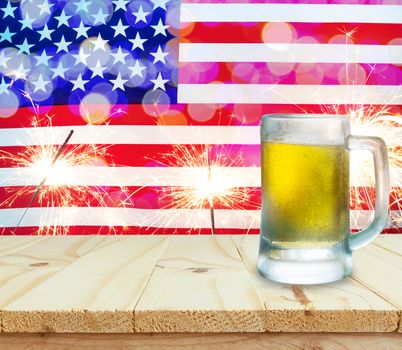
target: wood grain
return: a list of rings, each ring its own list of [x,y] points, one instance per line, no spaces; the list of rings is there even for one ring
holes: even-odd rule
[[[376,245],[402,256],[402,235],[394,234],[389,234],[387,235],[381,235],[373,242],[375,246]]]
[[[402,317],[401,313],[402,307],[402,256],[387,249],[371,244],[362,249],[358,250],[354,253],[354,263],[355,265],[352,277],[356,280],[361,283],[369,289],[380,295],[391,303],[400,310],[399,332],[402,332]]]
[[[229,236],[212,237],[208,236],[176,236],[171,238],[164,252],[156,264],[155,270],[135,310],[135,331],[140,332],[196,332],[263,331],[261,312],[264,306],[239,255],[235,245]]]
[[[68,264],[63,263],[56,273],[35,286],[11,303],[7,304],[3,311],[3,332],[133,332],[133,310],[158,258],[163,250],[167,241],[167,237],[134,237],[102,237],[98,236],[88,238],[92,245],[82,254],[78,254],[75,250],[75,259]],[[58,253],[53,252],[62,263],[66,258],[67,253],[62,254],[59,249]],[[68,238],[64,243],[67,251],[72,251],[72,247]]]
[[[0,306],[3,310],[9,304],[22,297],[30,291],[38,286],[47,279],[90,250],[105,241],[105,239],[94,240],[88,236],[74,236],[72,237],[53,237],[35,242],[35,244],[27,244],[27,242],[32,242],[31,237],[15,237],[20,244],[22,249],[17,250],[14,248],[10,250],[8,255],[3,255],[0,259]],[[1,237],[1,246],[4,237]]]
[[[400,350],[402,346],[402,335],[397,333],[376,333],[372,334],[362,333],[350,333],[346,334],[332,333],[240,333],[207,334],[191,333],[172,333],[168,334],[89,334],[85,335],[69,334],[0,334],[0,350],[117,350],[261,350],[265,349],[290,350]]]
[[[43,240],[47,239],[47,237],[41,236],[30,236],[26,237],[14,236],[0,236],[0,256],[11,254],[15,252],[23,249],[39,242]]]
[[[397,309],[385,300],[349,277],[339,282],[323,285],[300,286],[280,284],[267,280],[257,274],[257,259],[259,236],[244,236],[235,238],[238,245],[239,250],[250,273],[254,276],[253,280],[264,301],[266,309],[264,315],[266,331],[275,332],[311,332],[315,331],[330,332],[394,332],[398,327],[399,318]]]
[[[3,332],[120,332],[265,332],[390,332],[401,331],[402,297],[402,256],[399,249],[402,245],[402,237],[385,237],[354,253],[354,268],[352,277],[336,283],[318,286],[296,286],[277,284],[262,278],[255,272],[258,247],[258,236],[123,236],[71,236],[67,237],[0,237],[0,317]]]

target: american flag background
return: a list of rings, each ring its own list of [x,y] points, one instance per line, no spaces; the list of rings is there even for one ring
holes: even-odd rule
[[[229,0],[8,0],[0,2],[0,234],[162,234],[259,233],[260,216],[260,162],[259,125],[262,115],[270,113],[309,113],[350,114],[353,132],[383,137],[389,148],[391,174],[390,217],[386,233],[402,233],[402,120],[401,116],[402,48],[402,3],[398,0]],[[351,226],[353,230],[362,229],[371,221],[375,195],[371,162],[364,153],[352,157]]]

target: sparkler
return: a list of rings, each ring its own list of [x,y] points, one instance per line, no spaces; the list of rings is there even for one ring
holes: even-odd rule
[[[66,225],[67,217],[55,218],[52,213],[53,208],[93,206],[94,202],[97,207],[124,207],[131,205],[130,194],[123,186],[119,186],[111,193],[108,187],[83,185],[73,186],[64,185],[70,180],[70,169],[78,166],[103,166],[108,165],[105,158],[109,156],[108,151],[109,146],[90,144],[67,146],[73,133],[72,129],[62,145],[56,146],[51,138],[47,138],[47,134],[33,133],[36,137],[40,134],[35,146],[26,146],[18,153],[0,150],[0,161],[6,163],[8,167],[20,169],[23,174],[42,179],[37,187],[27,186],[17,187],[13,186],[6,188],[8,194],[0,203],[0,207],[16,207],[15,203],[30,197],[29,203],[17,224],[14,234],[20,225],[28,209],[34,205],[46,209],[45,217],[52,215],[53,225],[46,222],[40,223],[37,235],[45,235],[68,234],[71,228]],[[47,115],[40,117],[39,106],[34,104],[29,94],[22,92],[25,97],[31,101],[34,112],[31,122],[31,128],[26,129],[34,131],[41,127],[52,127],[52,116]],[[109,233],[118,233],[114,226],[109,226]],[[61,215],[67,215],[61,211]]]
[[[24,217],[31,206],[34,200],[35,200],[46,181],[48,177],[48,173],[47,175],[46,173],[42,180],[38,185],[35,190],[28,204],[20,218],[15,228],[14,233],[15,234]],[[50,165],[52,168],[54,165],[61,155],[73,134],[75,132],[71,129],[67,137],[55,155]]]
[[[198,171],[195,179],[196,186],[190,186],[172,187],[161,189],[161,203],[167,203],[165,207],[187,210],[189,221],[195,225],[188,230],[190,232],[195,229],[202,230],[197,227],[197,223],[202,222],[206,210],[209,210],[210,214],[211,233],[215,234],[216,229],[215,224],[215,211],[217,207],[233,210],[244,210],[244,206],[250,209],[259,209],[259,203],[254,202],[252,198],[252,192],[256,189],[249,187],[239,187],[238,183],[241,182],[241,179],[228,179],[222,169],[228,167],[241,167],[243,162],[242,154],[240,153],[233,157],[228,157],[222,145],[216,145],[215,149],[210,145],[176,145],[173,151],[161,156],[162,160],[158,161],[161,165],[168,166],[174,166],[186,168],[194,168]],[[179,180],[185,184],[186,179],[184,178]],[[214,156],[210,155],[214,152]]]

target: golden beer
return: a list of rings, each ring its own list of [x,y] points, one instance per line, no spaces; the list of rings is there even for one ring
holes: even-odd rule
[[[329,246],[345,238],[349,233],[349,156],[344,145],[317,145],[262,142],[262,233],[271,245],[285,248],[322,247]]]

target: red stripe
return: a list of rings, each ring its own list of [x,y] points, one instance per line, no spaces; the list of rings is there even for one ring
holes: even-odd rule
[[[170,235],[174,234],[179,235],[194,235],[198,234],[203,235],[211,235],[211,230],[206,228],[201,229],[191,228],[193,229],[173,228],[151,228],[131,226],[129,227],[116,226],[112,227],[98,226],[60,226],[55,229],[49,228],[43,228],[39,231],[39,227],[19,227],[15,232],[15,228],[0,228],[0,235],[50,235],[57,234],[80,235]],[[242,235],[246,234],[255,235],[261,234],[259,229],[238,229],[232,228],[228,229],[224,228],[216,228],[215,233],[221,235]],[[397,228],[387,228],[382,231],[383,234],[402,234],[402,228]],[[357,230],[353,230],[355,233]]]
[[[369,44],[386,45],[394,39],[401,35],[402,28],[401,24],[365,23],[294,23],[290,22],[284,23],[277,22],[273,23],[235,23],[227,22],[223,23],[217,22],[198,22],[194,23],[182,23],[181,38],[181,42],[204,43],[287,43],[291,42],[296,43],[322,43],[343,44],[347,42],[351,44]],[[282,33],[288,33],[288,35],[270,35],[270,31],[276,28],[282,29]]]
[[[312,63],[292,63],[276,62],[272,63],[260,62],[188,62],[184,63],[180,63],[179,76],[179,84],[204,84],[214,82],[245,84],[249,83],[256,84],[289,84],[330,85],[400,85],[402,73],[402,66],[398,65],[376,64],[378,65],[362,64]]]
[[[198,234],[205,235],[211,235],[211,229],[207,228],[190,228],[163,228],[131,226],[127,227],[119,226],[108,227],[104,226],[60,226],[55,229],[51,228],[42,228],[39,232],[39,227],[19,227],[15,232],[15,228],[0,228],[0,235],[52,235],[57,234],[80,235],[174,235],[194,235]],[[244,229],[236,229],[216,228],[215,233],[224,235],[228,234],[232,235],[245,234],[259,234],[259,229],[252,229],[248,230]]]
[[[206,149],[206,145],[180,145],[179,147],[167,144],[125,144],[121,145],[98,145],[99,151],[91,157],[92,153],[90,149],[86,162],[74,165],[121,166],[133,166],[137,167],[144,166],[148,167],[161,166],[168,166],[170,167],[183,166],[183,155],[188,154],[193,155],[195,163],[200,157],[199,166],[203,165],[202,159]],[[234,167],[244,166],[243,167],[259,166],[260,162],[260,145],[211,145],[209,148],[209,158],[212,164],[217,163],[221,166]],[[40,153],[42,146],[17,146],[13,147],[6,147],[0,148],[0,167],[7,168],[26,166],[25,163],[21,164],[21,160],[32,154]],[[67,145],[64,149],[64,154],[75,154],[79,155],[83,150],[84,146],[76,145]]]
[[[126,112],[118,117],[107,118],[102,125],[215,125],[237,126],[242,125],[260,125],[261,115],[280,113],[315,113],[338,114],[349,114],[353,107],[349,105],[293,104],[231,104],[225,105],[203,104],[191,104],[187,106],[181,105],[170,105],[166,112],[163,105],[153,106],[154,110],[160,110],[160,117],[152,117],[146,113],[141,105],[131,105],[125,106]],[[49,127],[49,120],[45,117],[46,113],[53,116],[51,126],[77,126],[88,125],[85,121],[73,113],[71,109],[78,106],[59,105],[50,107],[48,111],[43,111],[37,122],[36,127]],[[29,107],[19,108],[12,117],[0,119],[0,128],[11,128],[32,127],[32,111]],[[377,111],[383,111],[387,113],[396,115],[402,113],[402,105],[358,105],[359,110],[365,108],[372,114]],[[117,105],[112,108],[116,110],[123,107]]]
[[[107,186],[76,186],[72,187],[66,186],[59,187],[59,192],[44,185],[40,194],[32,204],[32,207],[48,207],[53,206],[58,207],[74,205],[80,207],[119,207],[149,209],[194,208],[198,206],[183,206],[179,201],[186,193],[191,195],[191,188],[162,186],[146,187],[129,186],[125,187]],[[261,188],[240,187],[235,189],[235,196],[237,200],[233,201],[215,200],[214,209],[227,209],[256,210],[260,209],[261,197]],[[25,208],[29,202],[36,188],[34,186],[16,187],[0,187],[0,208]],[[352,194],[358,192],[359,196],[352,195],[351,209],[358,210],[373,210],[375,201],[375,189],[370,187],[352,188]],[[389,203],[389,210],[402,210],[402,188],[391,188]],[[202,207],[208,209],[210,205],[205,201]]]
[[[90,207],[112,207],[145,209],[202,208],[208,209],[210,206],[207,200],[199,205],[183,205],[181,199],[186,195],[192,195],[194,193],[191,188],[181,187],[143,187],[129,186],[125,187],[107,186],[73,186],[75,187],[63,186],[56,189],[47,186],[43,186],[39,196],[32,202],[32,207],[63,207],[67,206]],[[223,200],[214,200],[214,209],[229,209],[252,210],[260,209],[260,188],[254,188],[240,187],[232,190],[236,191],[236,200],[234,203]],[[0,187],[0,209],[15,208],[25,208],[30,201],[37,187],[31,186],[22,187],[16,186],[14,187]]]

